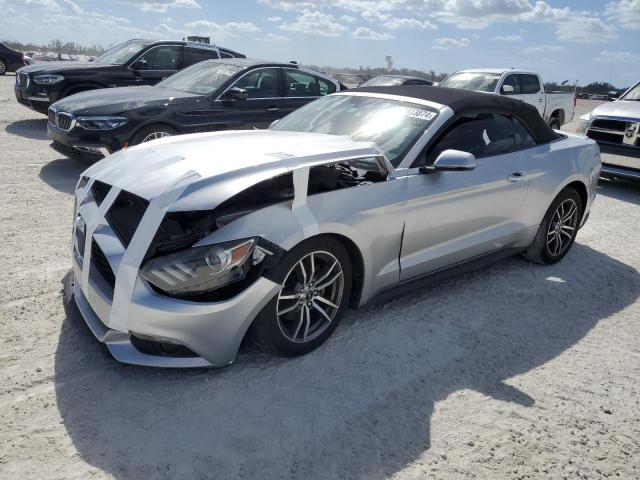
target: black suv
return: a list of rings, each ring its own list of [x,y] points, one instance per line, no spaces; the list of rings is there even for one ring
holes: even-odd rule
[[[152,85],[180,70],[203,60],[223,58],[244,58],[245,56],[230,50],[211,45],[181,41],[165,41],[131,40],[114,47],[91,62],[67,61],[40,63],[21,68],[16,75],[15,95],[19,102],[45,115],[50,104],[67,96],[84,91],[110,87],[145,85]]]
[[[26,65],[23,53],[13,50],[8,47],[2,43],[0,43],[0,75],[3,75],[7,72],[14,72]]]
[[[80,93],[54,103],[49,110],[48,134],[53,141],[52,147],[67,156],[96,159],[127,146],[175,134],[233,129],[266,128],[272,122],[301,106],[321,96],[333,93],[343,88],[337,81],[327,74],[295,64],[266,62],[241,59],[228,59],[201,62],[173,75],[155,86],[118,88]]]

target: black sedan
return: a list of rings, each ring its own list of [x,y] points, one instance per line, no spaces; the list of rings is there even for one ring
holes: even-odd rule
[[[360,87],[388,86],[411,85],[420,85],[429,86],[433,85],[433,82],[422,78],[402,75],[381,75],[369,79],[361,84]]]
[[[341,85],[329,75],[291,63],[262,62],[243,59],[228,59],[201,62],[173,75],[154,86],[130,87],[104,89],[76,94],[54,103],[49,109],[48,135],[53,140],[52,147],[67,156],[96,159],[127,146],[176,134],[235,129],[266,128],[269,124],[301,106],[317,98],[341,90]]]
[[[14,72],[27,64],[23,53],[11,49],[2,43],[0,43],[0,75],[3,75],[7,72]]]

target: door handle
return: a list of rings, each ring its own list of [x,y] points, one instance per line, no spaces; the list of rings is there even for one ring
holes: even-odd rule
[[[267,108],[267,111],[271,112],[275,112],[279,111],[279,107],[275,106],[272,106]]]
[[[543,101],[542,97],[541,99],[540,97],[538,101],[540,102],[538,103],[540,103],[544,102]]]
[[[507,181],[515,183],[516,182],[520,182],[524,180],[525,180],[526,176],[527,175],[525,171],[516,171],[518,172],[514,172],[507,177]]]

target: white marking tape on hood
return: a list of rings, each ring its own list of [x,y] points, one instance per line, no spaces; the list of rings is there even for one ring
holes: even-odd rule
[[[151,201],[120,262],[117,273],[112,305],[109,322],[110,327],[123,332],[128,331],[128,312],[127,307],[130,303],[132,297],[140,266],[152,240],[167,210],[183,193],[189,185],[201,177],[197,172],[190,171],[183,175],[170,187]]]
[[[307,202],[308,181],[310,168],[304,167],[293,171],[294,198],[292,204],[292,211],[299,223],[303,231],[304,237],[307,238],[319,234],[319,226],[315,217],[309,208]]]

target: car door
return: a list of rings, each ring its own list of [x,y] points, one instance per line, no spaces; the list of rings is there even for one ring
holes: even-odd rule
[[[182,46],[176,45],[161,45],[152,47],[131,63],[130,68],[132,71],[137,85],[154,85],[163,79],[171,75],[180,69],[182,64]]]
[[[282,115],[283,116],[312,101],[322,96],[336,92],[335,84],[312,74],[296,69],[283,68],[284,89],[285,93]]]
[[[400,256],[401,280],[408,280],[512,245],[525,235],[522,212],[528,186],[523,155],[515,150],[513,124],[511,118],[500,114],[479,112],[466,114],[456,119],[417,160],[413,167],[432,164],[440,153],[449,148],[474,153],[478,165],[471,171],[436,171],[432,173],[420,173],[417,168],[409,169],[404,233]]]
[[[258,67],[243,74],[234,82],[212,104],[212,120],[217,129],[238,129],[265,128],[269,126],[271,122],[282,117],[283,98],[281,73],[279,67]],[[247,99],[235,99],[228,95],[231,88],[241,89],[247,93]]]
[[[518,75],[514,74],[508,74],[504,79],[500,87],[500,94],[503,95],[508,96],[515,99],[522,100],[521,91],[520,79]],[[511,86],[511,89],[507,88]]]
[[[545,96],[543,87],[537,75],[533,74],[519,74],[518,76],[520,80],[521,90],[520,89],[521,96],[521,100],[536,107],[540,114],[544,119],[545,103]]]

